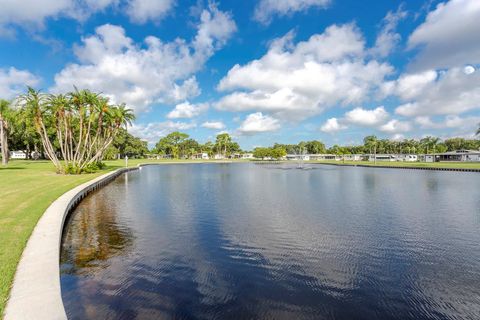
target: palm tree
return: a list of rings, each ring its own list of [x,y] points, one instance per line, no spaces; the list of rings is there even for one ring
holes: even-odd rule
[[[33,121],[36,129],[41,138],[44,150],[48,157],[54,164],[57,169],[62,168],[61,164],[54,149],[53,144],[50,140],[46,125],[45,126],[44,117],[48,110],[46,107],[47,103],[48,96],[35,89],[28,87],[27,93],[19,96],[18,101],[19,105],[25,109],[27,114],[33,117]]]
[[[232,140],[229,134],[227,133],[221,133],[223,134],[218,134],[216,138],[216,143],[218,150],[220,150],[222,152],[223,156],[226,156],[228,147],[232,141]]]
[[[371,135],[364,138],[364,144],[366,148],[370,150],[370,154],[372,153],[372,149],[373,147],[374,161],[375,165],[376,163],[376,156],[378,140],[376,136],[375,135]]]
[[[5,100],[0,100],[0,140],[2,159],[2,165],[7,166],[9,158],[8,137],[9,122],[8,119],[10,111],[10,103]]]
[[[27,93],[19,98],[19,103],[33,118],[37,132],[40,136],[45,151],[56,167],[58,172],[65,173],[81,173],[90,165],[102,160],[106,151],[122,128],[130,125],[135,118],[132,111],[123,104],[119,105],[111,105],[108,99],[88,90],[79,90],[75,88],[75,91],[64,95],[47,95],[33,89],[29,88]],[[61,155],[62,162],[57,154],[58,148]]]

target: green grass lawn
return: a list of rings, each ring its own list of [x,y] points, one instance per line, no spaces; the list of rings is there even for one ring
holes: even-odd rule
[[[0,167],[0,307],[0,316],[3,312],[8,294],[20,256],[34,227],[42,214],[53,201],[70,189],[107,172],[124,166],[124,160],[112,161],[106,161],[107,168],[100,172],[94,174],[74,175],[56,175],[53,165],[48,161],[32,161],[14,160],[6,167]],[[480,163],[418,163],[396,162],[377,162],[377,165],[402,166],[431,167],[475,168],[480,169]],[[129,166],[134,166],[140,163],[153,163],[186,162],[181,160],[132,160],[128,162]],[[375,165],[371,162],[360,162],[346,161],[345,164],[358,164]],[[338,161],[325,161],[316,163],[329,163],[342,164]]]

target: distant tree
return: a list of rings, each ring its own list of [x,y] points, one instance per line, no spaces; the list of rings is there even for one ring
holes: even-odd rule
[[[227,155],[228,148],[232,141],[232,140],[229,134],[227,133],[222,133],[217,135],[215,145],[215,149],[219,152],[225,156]]]
[[[307,153],[312,154],[320,154],[325,153],[325,146],[322,142],[317,140],[312,140],[314,141],[309,141],[305,143],[305,147],[307,151]]]
[[[183,157],[190,157],[192,156],[200,150],[200,146],[198,142],[196,140],[192,139],[186,139],[180,143],[180,156]]]
[[[108,149],[104,158],[107,159],[114,159],[118,157],[119,154],[122,158],[126,156],[130,158],[143,158],[149,151],[147,142],[142,140],[139,138],[134,136],[127,132],[127,130],[122,128],[117,135],[114,140],[112,144]]]
[[[174,158],[179,158],[180,154],[180,146],[189,136],[188,134],[176,131],[175,131],[160,139],[157,143],[155,147],[155,151],[160,154],[170,155]]]
[[[286,149],[282,147],[277,147],[275,148],[269,148],[270,156],[275,159],[280,159],[286,156],[287,154]]]
[[[206,143],[200,146],[201,151],[206,153],[210,156],[208,157],[213,157],[214,153],[214,145],[211,141],[207,141]]]
[[[264,159],[271,156],[270,148],[262,147],[256,147],[253,152],[253,156],[258,159]]]

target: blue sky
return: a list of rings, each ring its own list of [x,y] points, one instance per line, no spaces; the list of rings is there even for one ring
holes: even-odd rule
[[[103,92],[115,102],[124,102],[134,109],[138,118],[130,131],[152,143],[174,130],[185,131],[202,142],[213,140],[217,133],[225,131],[233,135],[244,149],[281,142],[288,143],[316,139],[332,144],[358,144],[368,134],[396,139],[420,138],[426,135],[472,137],[480,117],[480,0],[429,1],[325,0],[182,1],[176,0],[0,0],[0,96],[11,100],[28,85],[50,92],[66,92],[76,86]]]

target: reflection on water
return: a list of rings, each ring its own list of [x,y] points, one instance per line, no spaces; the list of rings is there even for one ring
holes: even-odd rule
[[[290,170],[246,164],[145,166],[141,171],[128,173],[84,200],[75,211],[64,237],[61,261],[62,296],[70,319],[157,319],[161,318],[202,319],[251,318],[280,319],[477,319],[480,312],[480,175],[469,173],[421,171],[323,166],[315,166],[313,170]]]

